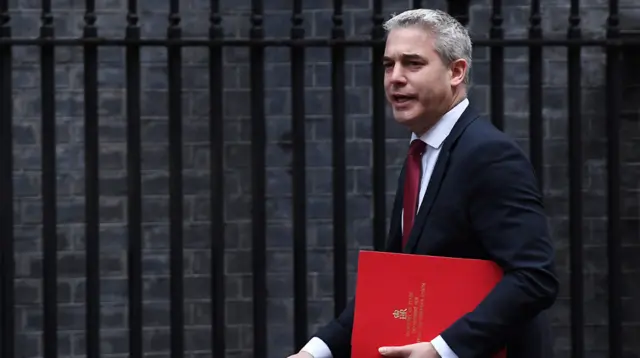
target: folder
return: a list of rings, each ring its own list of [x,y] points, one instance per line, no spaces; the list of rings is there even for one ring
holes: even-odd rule
[[[502,269],[493,261],[370,251],[361,251],[359,255],[356,289],[354,319],[351,344],[352,358],[377,358],[381,356],[377,349],[382,346],[397,346],[430,341],[439,335],[459,318],[475,309],[500,280],[503,274]],[[500,358],[506,357],[506,349],[494,356]]]

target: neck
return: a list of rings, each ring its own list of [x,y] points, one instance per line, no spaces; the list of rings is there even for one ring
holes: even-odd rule
[[[446,106],[431,118],[423,122],[426,124],[417,129],[412,132],[416,134],[416,136],[420,137],[430,130],[444,115],[450,111],[459,104],[466,98],[466,93],[455,93],[451,100],[449,105]]]
[[[443,113],[447,113],[455,107],[460,103],[467,98],[467,96],[466,91],[462,90],[460,91],[456,91],[453,96],[452,99],[451,103],[448,109]]]

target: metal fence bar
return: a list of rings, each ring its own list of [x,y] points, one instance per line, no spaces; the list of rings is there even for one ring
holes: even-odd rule
[[[581,46],[569,46],[568,51],[567,65],[568,75],[568,110],[569,172],[569,191],[570,271],[571,319],[572,349],[572,356],[577,358],[584,357],[584,319],[583,296],[584,292],[583,275],[583,225],[582,196],[583,182],[582,178],[583,158],[582,152],[581,95],[582,88],[581,83]],[[570,9],[568,38],[577,39],[581,38],[580,19],[580,0],[572,0]]]
[[[247,48],[258,47],[281,47],[304,46],[308,48],[329,47],[340,45],[357,48],[361,47],[370,48],[374,46],[384,46],[384,39],[359,38],[355,37],[342,40],[336,40],[325,38],[310,37],[300,40],[269,38],[254,39],[248,38],[228,38],[217,40],[211,40],[207,38],[187,38],[173,40],[169,39],[147,38],[142,39],[110,38],[87,39],[81,38],[0,38],[0,45],[23,46],[32,46],[53,45],[64,47],[83,46],[89,42],[104,47],[120,47],[132,44],[147,47],[208,47],[214,45],[223,45],[227,47],[243,47]],[[471,39],[475,47],[507,48],[536,46],[555,47],[580,46],[584,48],[618,46],[625,48],[636,47],[640,46],[640,38],[630,38],[623,41],[615,39],[595,38],[570,39],[564,38],[546,38],[537,40],[526,38],[512,38],[496,39],[480,37]]]
[[[170,316],[171,322],[171,358],[180,358],[184,356],[184,301],[183,227],[184,216],[183,201],[183,181],[182,177],[183,161],[182,124],[182,49],[178,47],[168,46],[168,76],[169,96],[168,101],[169,109],[169,164],[170,236],[170,276],[171,295],[170,300],[171,312]],[[180,0],[170,0],[170,7],[169,23],[167,38],[178,40],[181,36]]]
[[[43,296],[44,326],[43,342],[45,358],[53,358],[58,356],[57,331],[57,248],[58,244],[57,235],[57,201],[56,148],[55,64],[54,46],[50,44],[40,46],[41,55],[40,59],[41,73],[41,95],[42,105],[41,116],[42,144],[41,148],[42,170],[42,209],[43,271]],[[53,38],[54,30],[51,0],[42,0],[42,25],[40,29],[40,38]]]
[[[490,99],[491,119],[494,125],[500,130],[504,129],[504,49],[500,47],[490,47],[490,71],[491,77],[490,82],[491,92]],[[490,38],[496,40],[502,40],[504,35],[502,11],[502,0],[493,0],[490,34]]]
[[[252,0],[250,39],[224,39],[219,1],[211,0],[209,39],[182,39],[179,0],[171,0],[167,39],[140,39],[136,0],[129,0],[125,39],[98,39],[94,0],[86,0],[85,24],[82,38],[55,38],[51,0],[42,0],[42,25],[37,39],[12,38],[9,24],[8,0],[0,0],[0,202],[13,202],[12,51],[15,46],[31,45],[40,47],[41,100],[42,101],[42,208],[43,266],[44,358],[58,357],[57,317],[56,86],[55,85],[55,47],[82,46],[84,51],[85,209],[86,239],[86,352],[88,358],[100,356],[98,47],[118,46],[126,48],[126,86],[127,86],[129,353],[134,357],[143,356],[142,319],[141,46],[167,47],[169,79],[171,358],[184,357],[183,179],[182,178],[182,47],[207,47],[209,50],[212,352],[214,356],[225,356],[223,47],[249,47],[251,54],[253,329],[254,357],[265,357],[268,351],[266,282],[266,121],[264,104],[265,47],[291,47],[293,172],[294,299],[295,332],[294,347],[297,350],[308,341],[306,223],[305,97],[305,48],[331,47],[332,67],[334,305],[337,316],[347,304],[346,109],[345,51],[347,46],[371,48],[374,249],[383,249],[386,236],[385,94],[381,58],[384,55],[383,0],[373,0],[372,28],[370,39],[345,39],[343,0],[335,0],[331,39],[309,38],[304,35],[302,0],[294,0],[291,21],[291,39],[264,39],[262,0]],[[529,49],[530,156],[541,187],[544,187],[543,47],[561,46],[568,49],[570,269],[572,357],[584,357],[581,52],[584,47],[604,47],[607,53],[607,78],[606,79],[608,189],[609,356],[622,358],[621,156],[620,153],[623,48],[640,45],[640,39],[622,39],[619,28],[619,1],[609,0],[607,39],[585,39],[580,31],[580,1],[572,0],[566,39],[542,38],[540,0],[531,0],[529,39],[503,39],[502,0],[493,0],[490,37],[473,40],[476,47],[491,47],[491,119],[498,128],[504,129],[504,47],[527,47]],[[15,307],[14,307],[14,214],[11,205],[0,206],[0,324],[3,330],[1,352],[3,357],[15,356]],[[466,20],[462,2],[450,3],[458,18]],[[421,7],[421,0],[411,1],[414,8]]]
[[[609,357],[614,358],[623,358],[622,308],[621,300],[622,296],[622,274],[621,269],[622,255],[620,222],[621,218],[621,196],[620,189],[621,185],[620,150],[620,123],[622,91],[622,53],[620,47],[609,47],[607,51],[606,70],[607,95],[606,99],[607,143],[607,189],[608,195],[607,199],[608,223],[607,251],[608,263],[608,291],[609,297],[608,301]],[[619,5],[617,0],[609,0],[609,15],[607,23],[607,36],[612,39],[620,38],[619,17]]]
[[[140,101],[141,93],[141,72],[140,47],[134,44],[126,46],[126,91],[127,135],[127,202],[128,258],[128,305],[129,353],[131,357],[141,357],[143,353],[142,338],[143,312],[142,295],[142,202],[141,169],[141,125],[140,121],[141,111]],[[126,38],[134,40],[140,38],[140,27],[138,23],[137,6],[137,0],[128,0],[128,8],[126,34]]]
[[[209,64],[210,140],[211,212],[211,245],[212,315],[212,356],[217,357],[225,357],[225,300],[226,294],[225,290],[224,265],[225,236],[224,199],[224,149],[223,92],[224,79],[223,68],[223,50],[221,46],[217,45],[209,47]],[[220,12],[220,0],[211,0],[211,8],[209,38],[214,39],[220,39],[223,35],[222,20]]]
[[[85,210],[86,288],[86,352],[87,358],[98,358],[100,354],[100,280],[99,275],[100,253],[99,230],[100,226],[99,157],[98,96],[98,50],[95,45],[87,44],[84,49],[84,107],[85,121],[84,128],[85,158]],[[97,36],[95,8],[95,0],[86,0],[86,6],[84,36],[88,38]]]
[[[266,248],[266,190],[265,186],[266,144],[265,106],[264,101],[265,89],[264,74],[265,59],[263,47],[255,46],[250,48],[251,96],[251,125],[252,165],[251,169],[252,183],[252,240],[253,314],[254,342],[253,353],[255,358],[265,358],[267,354],[267,319]],[[254,40],[258,40],[264,37],[263,19],[264,15],[264,4],[262,0],[252,0],[250,37]]]
[[[331,69],[332,103],[332,135],[333,195],[333,253],[334,257],[333,274],[334,308],[334,317],[339,316],[346,306],[347,302],[347,237],[346,184],[345,115],[346,99],[345,68],[345,48],[341,46],[334,46],[331,50],[332,54]],[[333,18],[332,39],[343,39],[345,35],[343,19],[343,0],[333,0]]]
[[[2,332],[0,353],[2,357],[14,357],[15,341],[14,277],[15,264],[14,259],[14,213],[13,205],[0,205],[0,301],[0,328]],[[8,46],[0,46],[0,203],[13,203],[14,198],[13,183],[13,169],[12,106],[12,49]],[[0,0],[0,38],[10,38],[12,33],[9,24],[8,0]]]
[[[297,350],[301,349],[308,339],[307,288],[307,270],[306,205],[306,193],[305,106],[304,88],[305,84],[305,47],[293,47],[290,52],[291,70],[292,127],[293,157],[292,165],[293,179],[293,214],[294,296],[294,345]],[[293,7],[291,35],[292,39],[304,39],[304,33],[302,9],[302,0],[293,0]]]
[[[543,85],[543,60],[542,62],[543,48],[540,46],[533,46],[529,48],[529,118],[530,156],[533,167],[536,173],[541,190],[544,190],[544,150],[543,146],[544,134],[543,103],[543,93],[542,89]],[[542,39],[542,31],[540,5],[540,0],[532,0],[531,9],[529,35],[530,39]]]
[[[373,111],[372,122],[372,149],[373,153],[372,174],[373,218],[373,244],[375,251],[384,249],[387,234],[386,182],[386,136],[385,129],[386,115],[385,92],[383,84],[384,78],[384,68],[382,64],[385,49],[384,44],[380,43],[372,46],[372,94],[371,103]],[[373,6],[372,29],[371,36],[373,40],[383,39],[385,35],[383,27],[383,0],[373,0]]]
[[[449,14],[453,16],[457,20],[464,26],[468,26],[469,18],[469,10],[470,0],[447,0],[448,6],[448,10]]]

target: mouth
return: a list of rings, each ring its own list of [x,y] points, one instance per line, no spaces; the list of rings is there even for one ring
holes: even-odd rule
[[[415,96],[402,94],[395,94],[391,96],[393,102],[397,104],[404,104],[409,102],[415,99]]]

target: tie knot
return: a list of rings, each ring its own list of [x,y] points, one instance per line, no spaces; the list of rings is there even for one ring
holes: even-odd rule
[[[421,140],[413,140],[410,145],[409,154],[409,155],[414,156],[421,156],[424,152],[426,148],[426,143]]]

